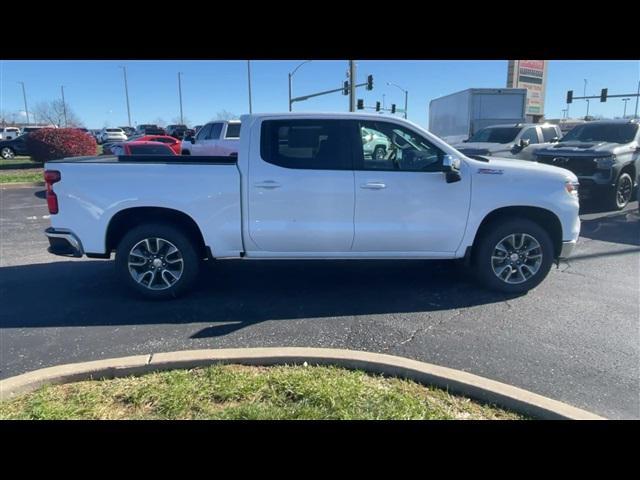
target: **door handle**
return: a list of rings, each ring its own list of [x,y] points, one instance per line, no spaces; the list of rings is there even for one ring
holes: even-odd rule
[[[360,188],[367,189],[377,190],[386,188],[386,184],[385,184],[381,182],[369,182],[364,184],[361,184]]]
[[[282,185],[275,181],[269,180],[261,182],[254,183],[254,187],[258,188],[269,189],[273,189],[281,187],[281,186]]]

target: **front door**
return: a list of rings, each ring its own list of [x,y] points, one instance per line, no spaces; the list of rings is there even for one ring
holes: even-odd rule
[[[355,154],[355,232],[353,252],[376,252],[380,254],[395,252],[400,255],[410,253],[420,256],[451,253],[457,249],[464,235],[470,203],[470,179],[463,162],[462,180],[454,183],[446,183],[442,167],[444,153],[424,136],[402,125],[387,121],[361,121],[352,123],[358,127],[352,134],[353,141],[362,145]]]
[[[249,236],[260,252],[283,252],[307,254],[315,252],[350,252],[354,234],[353,218],[354,212],[354,175],[350,153],[342,120],[323,120],[289,119],[284,120],[264,120],[262,124],[260,152],[251,153],[248,182],[249,214]]]

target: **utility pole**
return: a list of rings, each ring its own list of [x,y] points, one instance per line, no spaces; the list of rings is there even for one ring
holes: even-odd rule
[[[179,93],[180,113],[180,123],[184,125],[183,116],[182,95],[181,88],[181,78],[182,72],[178,72],[178,81]]]
[[[248,87],[249,105],[249,112],[251,115],[252,111],[252,104],[251,83],[251,75],[250,64],[250,60],[247,60],[248,83]]]
[[[583,96],[586,97],[587,80],[588,79],[584,79],[584,83]],[[587,105],[587,111],[585,117],[585,121],[589,115],[589,99],[586,99]]]
[[[354,113],[356,109],[356,67],[354,60],[349,60],[349,111]]]
[[[640,97],[640,80],[638,83],[638,87],[637,92],[635,109],[634,116],[636,118],[638,118],[638,101]]]
[[[61,86],[61,90],[63,106],[64,120],[65,127],[66,129],[68,125],[67,121],[66,104],[64,94],[64,86]]]
[[[25,86],[24,82],[17,82],[20,83],[22,85],[23,95],[25,110],[27,125],[30,123],[29,118],[29,114],[27,105],[26,94]]]
[[[408,91],[398,85],[393,83],[387,82],[388,87],[389,86],[394,86],[404,92],[405,96],[404,118],[407,119],[408,98]]]
[[[127,79],[126,66],[119,67],[123,69],[124,76],[124,80],[125,90],[127,109],[128,119],[128,126],[131,126],[130,106],[129,102],[128,87]]]

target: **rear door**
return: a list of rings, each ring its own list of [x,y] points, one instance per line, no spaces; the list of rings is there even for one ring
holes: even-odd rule
[[[249,236],[260,252],[278,252],[303,255],[318,252],[349,252],[353,241],[354,229],[353,221],[354,209],[354,177],[350,148],[347,142],[343,121],[327,119],[300,119],[266,120],[261,123],[260,152],[251,153],[248,182],[248,210]]]
[[[195,138],[193,143],[190,148],[192,155],[207,155],[204,152],[205,142],[208,137],[211,130],[213,124],[207,124],[201,128]]]

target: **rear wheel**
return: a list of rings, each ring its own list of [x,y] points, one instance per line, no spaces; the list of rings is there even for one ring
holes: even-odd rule
[[[187,292],[196,280],[199,269],[200,260],[192,241],[178,229],[170,225],[156,224],[148,224],[136,227],[126,234],[119,243],[116,252],[116,267],[118,274],[127,285],[135,291],[147,298],[156,299],[175,298]]]
[[[509,293],[523,293],[537,286],[547,275],[553,262],[554,254],[553,244],[550,235],[535,222],[525,219],[513,219],[490,225],[485,229],[474,250],[473,263],[476,275],[483,285],[491,289]]]

